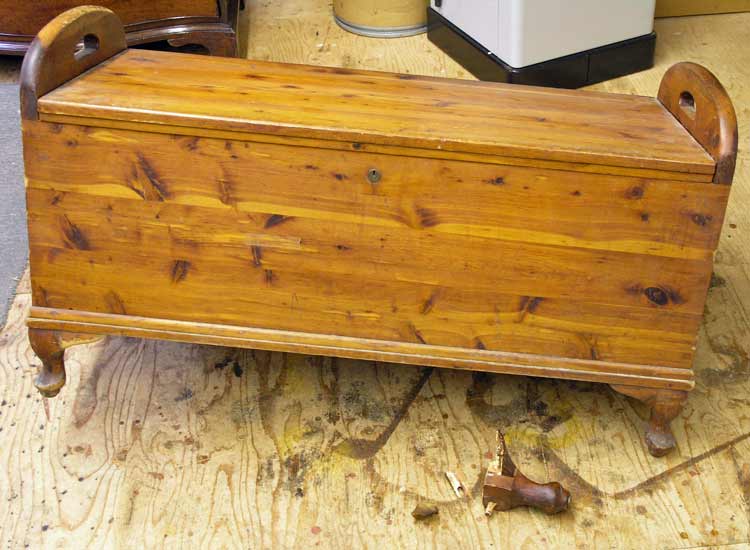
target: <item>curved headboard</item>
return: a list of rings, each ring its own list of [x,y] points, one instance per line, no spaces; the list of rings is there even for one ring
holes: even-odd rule
[[[738,143],[738,131],[735,111],[727,92],[715,76],[703,66],[689,62],[682,62],[674,65],[663,75],[658,94],[658,99],[715,160],[716,168],[713,181],[720,184],[731,184],[735,168]]]
[[[98,64],[126,49],[127,45],[123,26],[119,18],[111,11],[103,7],[91,6],[81,6],[62,13],[47,24],[34,39],[24,59],[20,77],[21,111],[22,118],[26,120],[38,120],[37,101],[40,97]]]

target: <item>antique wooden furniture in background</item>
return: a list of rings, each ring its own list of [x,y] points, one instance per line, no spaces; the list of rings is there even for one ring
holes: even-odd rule
[[[196,56],[128,49],[118,19],[100,7],[68,11],[42,30],[24,61],[21,89],[33,304],[28,322],[31,344],[44,364],[36,386],[45,396],[55,395],[64,383],[63,349],[91,336],[113,334],[607,383],[652,407],[646,438],[652,454],[663,454],[676,444],[669,427],[693,385],[692,358],[733,173],[737,142],[735,114],[725,91],[708,70],[690,63],[677,64],[664,75],[658,99]]]
[[[237,56],[236,28],[240,0],[191,0],[176,2],[172,0],[97,0],[93,3],[112,9],[124,23],[127,41],[130,46],[152,42],[167,40],[171,46],[198,45],[205,47],[211,55],[226,56]],[[34,37],[47,22],[68,9],[92,3],[79,0],[46,0],[31,2],[15,2],[8,0],[0,0],[0,54],[24,55]]]

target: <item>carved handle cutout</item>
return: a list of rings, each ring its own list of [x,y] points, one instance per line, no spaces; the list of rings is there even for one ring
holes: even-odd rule
[[[692,94],[687,91],[683,91],[680,95],[679,101],[679,105],[682,110],[691,118],[695,118],[696,114],[696,109],[695,100]]]
[[[21,91],[21,111],[23,120],[38,120],[37,100],[44,95],[81,74],[85,71],[123,51],[127,46],[124,28],[119,18],[112,11],[102,7],[92,6],[80,6],[60,14],[41,29],[31,45],[24,59],[20,77]]]
[[[735,166],[738,139],[736,115],[732,104],[726,91],[714,75],[703,67],[694,63],[682,62],[671,67],[665,74],[661,82],[657,98],[662,104],[712,157],[716,163],[713,182],[723,184],[731,184]]]
[[[100,46],[99,38],[94,34],[89,33],[85,35],[81,41],[77,43],[74,53],[74,58],[79,61],[87,57],[97,51]]]

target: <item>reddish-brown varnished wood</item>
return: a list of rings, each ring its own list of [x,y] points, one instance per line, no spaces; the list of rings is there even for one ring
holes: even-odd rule
[[[128,44],[132,46],[157,41],[168,40],[174,47],[188,44],[204,46],[212,55],[237,56],[236,23],[240,0],[186,0],[178,2],[171,0],[99,0],[96,5],[113,10],[124,24]],[[1,0],[0,5],[0,53],[22,55],[26,53],[34,36],[54,17],[66,11],[87,4],[80,0],[44,0],[32,2],[13,2],[9,0]]]
[[[76,345],[97,341],[101,336],[90,333],[79,333],[57,330],[49,330],[34,328],[29,328],[28,334],[31,347],[42,362],[40,372],[35,380],[34,384],[38,391],[45,397],[55,397],[64,385],[66,380],[66,375],[64,363],[64,352],[66,348]]]
[[[42,362],[41,370],[35,381],[35,386],[44,397],[53,397],[57,395],[65,383],[66,375],[63,361],[64,349],[59,343],[57,331],[29,328],[29,339],[31,347]]]
[[[652,452],[659,455],[675,445],[668,426],[693,384],[692,358],[730,187],[711,184],[727,148],[706,146],[699,133],[669,110],[669,85],[661,99],[519,87],[280,64],[124,50],[121,30],[94,65],[72,63],[61,52],[89,33],[105,36],[113,20],[104,9],[83,10],[51,24],[24,74],[24,135],[33,305],[28,324],[33,329],[125,335],[609,383],[649,403],[654,411],[646,437]],[[724,91],[687,71],[685,88],[723,113]],[[47,68],[58,55],[68,63]]]
[[[713,181],[720,184],[731,184],[735,168],[738,144],[738,131],[735,111],[730,98],[717,78],[705,68],[695,63],[683,62],[671,67],[663,77],[658,94],[658,99],[680,122],[690,133],[714,158],[716,165]]]
[[[650,452],[655,456],[663,456],[675,447],[676,442],[670,426],[671,421],[675,419],[681,411],[684,403],[687,398],[687,392],[663,389],[616,385],[612,385],[613,390],[643,402],[650,408],[650,418],[645,431],[645,439]]]
[[[33,41],[23,64],[20,82],[21,94],[21,113],[24,120],[33,120],[38,118],[38,98],[100,63],[125,50],[127,46],[121,22],[113,12],[104,8],[94,8],[86,6],[69,10],[56,18],[41,30]],[[79,51],[79,44],[84,46]]]
[[[560,513],[569,507],[571,499],[570,493],[559,482],[553,482],[542,484],[534,482],[523,474],[514,463],[508,451],[504,437],[498,431],[497,461],[489,466],[485,474],[482,490],[482,501],[488,516],[494,511],[506,511],[517,507],[526,506],[536,508],[548,514]]]

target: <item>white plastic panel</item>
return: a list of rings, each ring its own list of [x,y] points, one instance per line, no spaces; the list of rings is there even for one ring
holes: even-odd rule
[[[442,8],[435,8],[449,20],[512,67],[518,68],[648,34],[652,31],[655,0],[442,0]]]
[[[491,52],[495,53],[498,47],[499,23],[499,10],[501,1],[497,0],[442,0],[442,7],[435,7],[435,0],[430,0],[433,8]]]
[[[508,51],[498,52],[498,56],[513,67],[521,67],[632,38],[650,33],[653,28],[654,0],[502,0],[503,12],[508,11],[513,14],[513,26],[510,30],[518,38],[511,41],[511,46]]]

